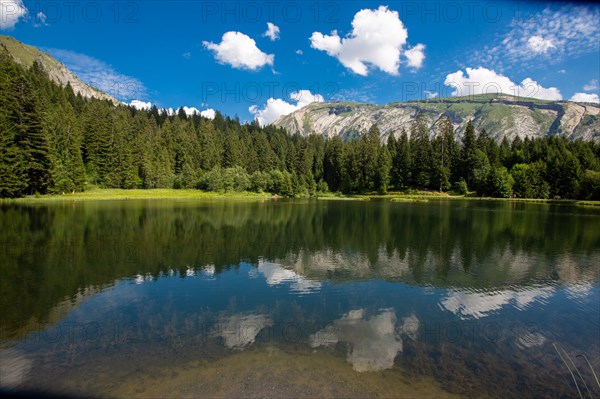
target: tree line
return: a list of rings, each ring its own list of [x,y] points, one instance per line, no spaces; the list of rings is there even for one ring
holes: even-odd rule
[[[150,110],[138,110],[130,106],[113,104],[108,100],[88,99],[76,94],[70,86],[62,87],[52,82],[37,63],[27,70],[15,63],[7,52],[0,52],[0,197],[79,191],[91,186],[112,188],[196,188],[211,191],[245,191],[268,192],[285,196],[306,196],[324,192],[361,193],[397,191],[412,189],[452,191],[462,194],[475,191],[476,195],[498,197],[600,199],[600,145],[591,141],[570,141],[561,137],[503,140],[499,144],[483,130],[478,133],[469,121],[462,139],[458,140],[450,119],[443,116],[432,135],[422,115],[416,115],[409,132],[401,131],[382,142],[377,125],[347,143],[336,137],[289,135],[284,129],[273,126],[261,127],[257,122],[245,123],[217,112],[213,121],[196,114],[189,116],[182,109],[174,116],[153,106]]]

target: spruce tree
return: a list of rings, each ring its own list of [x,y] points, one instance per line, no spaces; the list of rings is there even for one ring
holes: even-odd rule
[[[431,178],[432,174],[433,164],[431,143],[429,139],[429,135],[426,123],[424,112],[419,112],[413,124],[411,132],[410,144],[412,159],[411,170],[412,168],[412,182],[416,187],[423,188],[434,188],[434,183]]]
[[[460,176],[464,178],[470,188],[473,188],[474,184],[474,170],[476,161],[475,152],[477,149],[475,130],[471,120],[469,121],[466,126],[463,138],[463,143],[460,155]]]
[[[405,130],[402,130],[400,137],[396,143],[396,149],[392,158],[391,175],[391,183],[395,189],[400,190],[406,189],[411,182],[411,170],[412,160],[408,136]]]
[[[328,185],[330,191],[335,192],[341,189],[343,169],[344,149],[344,144],[339,136],[336,136],[327,141],[324,157],[324,178]]]

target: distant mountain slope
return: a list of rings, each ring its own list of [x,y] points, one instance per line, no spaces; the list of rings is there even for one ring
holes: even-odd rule
[[[21,64],[23,67],[28,68],[37,60],[53,82],[65,86],[69,82],[75,93],[81,93],[82,96],[90,98],[106,99],[116,104],[119,102],[116,99],[109,95],[83,82],[74,74],[60,62],[51,56],[32,46],[27,45],[9,36],[0,35],[0,47],[5,49],[17,63]]]
[[[348,102],[313,103],[277,120],[273,124],[287,129],[291,134],[298,133],[302,135],[317,134],[329,137],[340,135],[344,139],[356,136],[367,130],[374,124],[378,126],[384,139],[391,133],[399,135],[404,128],[409,135],[411,123],[419,111],[423,111],[433,134],[441,117],[445,115],[450,117],[460,137],[467,123],[471,119],[478,130],[485,128],[490,135],[500,141],[504,136],[511,140],[517,137],[539,137],[559,135],[573,139],[600,141],[600,106],[593,104],[587,104],[564,101],[557,102],[545,101],[502,94],[447,98],[378,105]]]

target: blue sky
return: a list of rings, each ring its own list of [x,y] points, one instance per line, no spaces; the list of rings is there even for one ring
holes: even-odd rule
[[[56,57],[83,79],[125,102],[150,103],[162,108],[194,107],[200,111],[214,109],[243,120],[258,118],[264,124],[311,101],[358,101],[382,104],[390,102],[497,91],[546,99],[598,102],[600,74],[600,8],[596,5],[562,3],[405,1],[401,2],[262,1],[250,2],[222,1],[56,1],[0,0],[2,33],[43,49]]]

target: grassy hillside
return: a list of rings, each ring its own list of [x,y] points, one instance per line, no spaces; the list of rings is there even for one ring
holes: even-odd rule
[[[116,104],[118,101],[106,93],[83,82],[60,62],[48,54],[35,47],[27,45],[9,36],[0,35],[0,49],[5,49],[14,61],[21,65],[26,69],[32,66],[35,61],[39,63],[52,81],[63,86],[70,84],[76,93],[80,93],[84,97],[93,97],[101,99],[107,99]]]

